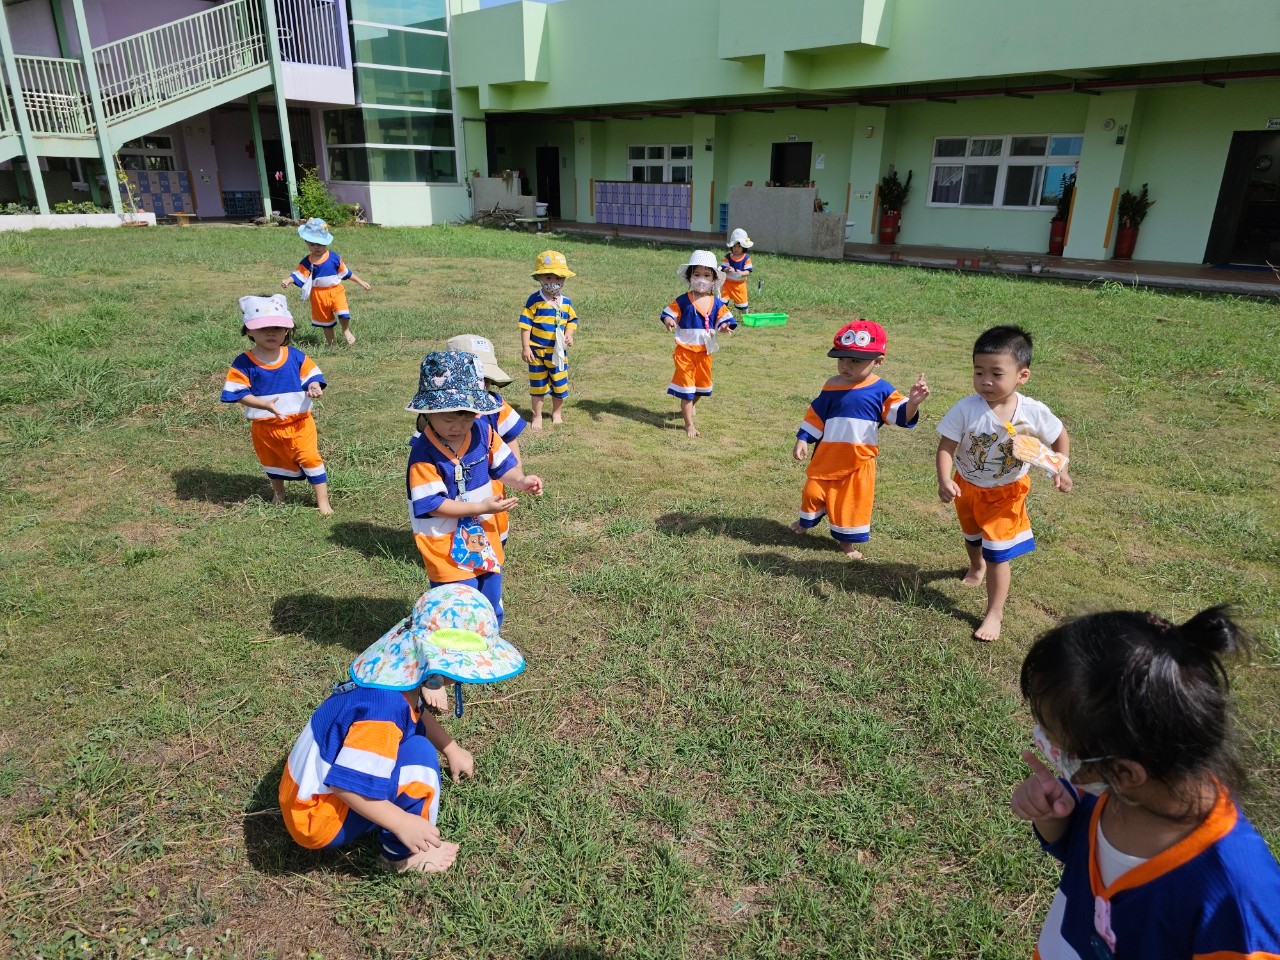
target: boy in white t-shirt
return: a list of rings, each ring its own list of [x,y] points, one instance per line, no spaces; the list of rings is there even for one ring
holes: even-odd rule
[[[1019,433],[1035,437],[1065,457],[1069,455],[1069,436],[1061,421],[1043,404],[1016,392],[1029,379],[1032,350],[1031,335],[1017,326],[997,326],[982,333],[973,349],[973,382],[976,393],[954,404],[936,428],[941,436],[936,456],[939,496],[943,503],[954,502],[970,562],[962,583],[975,586],[986,580],[988,600],[985,616],[973,637],[984,642],[998,639],[1011,579],[1010,560],[1036,549],[1025,503],[1030,486],[1029,465],[1014,456],[1014,437]],[[1054,486],[1063,493],[1071,491],[1072,481],[1064,465],[1054,478]]]

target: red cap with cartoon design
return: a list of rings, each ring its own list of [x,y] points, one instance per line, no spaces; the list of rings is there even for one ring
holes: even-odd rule
[[[829,357],[869,358],[883,356],[887,350],[887,335],[883,327],[872,321],[861,319],[850,322],[842,327],[833,338],[833,348],[827,352]]]

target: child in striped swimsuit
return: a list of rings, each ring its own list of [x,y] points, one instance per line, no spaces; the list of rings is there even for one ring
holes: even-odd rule
[[[567,349],[573,346],[578,319],[571,300],[562,294],[564,281],[577,275],[568,269],[566,259],[561,252],[547,250],[538,255],[532,276],[540,285],[540,289],[528,298],[519,318],[522,346],[522,357],[528,367],[531,402],[531,424],[535,431],[542,429],[544,400],[549,391],[552,396],[552,424],[563,423],[562,406],[569,395]]]

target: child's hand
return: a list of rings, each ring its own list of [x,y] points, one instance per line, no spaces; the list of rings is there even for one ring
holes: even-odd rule
[[[564,335],[565,343],[566,347],[572,347],[574,342],[573,333],[570,331],[566,330]]]
[[[287,277],[281,281],[280,285],[282,289],[287,289],[293,282],[291,277]]]
[[[518,504],[518,499],[515,497],[501,497],[492,496],[480,502],[478,505],[479,510],[477,515],[504,512],[508,511]]]
[[[369,291],[371,289],[371,285],[367,282],[357,277],[352,277],[358,285],[362,287],[365,291]]]
[[[909,391],[908,402],[916,406],[929,397],[930,391],[923,372]]]
[[[534,475],[526,475],[520,483],[520,488],[537,496],[541,496],[543,493],[544,485],[542,479]]]
[[[798,461],[804,461],[808,453],[808,445],[806,441],[798,438],[793,450],[793,458]]]
[[[393,831],[398,839],[413,853],[421,853],[440,846],[441,841],[438,829],[424,818],[404,811],[404,817]]]
[[[677,325],[676,321],[672,318],[668,316],[663,316],[661,319],[667,330],[674,330]]]
[[[1075,797],[1030,750],[1023,750],[1021,755],[1032,771],[1032,775],[1026,778],[1016,789],[1011,800],[1011,810],[1021,819],[1033,821],[1065,818],[1071,814],[1076,805]]]
[[[471,752],[462,747],[456,741],[449,744],[443,751],[447,761],[451,778],[454,783],[458,783],[464,777],[473,778],[475,774],[473,756]]]
[[[522,358],[525,363],[531,365],[535,363],[535,358],[531,347],[525,347],[522,352]]]
[[[309,398],[318,398],[323,394],[323,389],[319,382],[313,382],[309,384],[306,391]]]
[[[424,705],[434,713],[441,714],[448,709],[448,697],[445,688],[430,689],[424,686],[421,690],[421,698]]]
[[[1059,491],[1065,493],[1071,492],[1073,486],[1073,482],[1067,471],[1063,470],[1056,475],[1053,480],[1055,488]]]
[[[961,497],[961,488],[955,483],[954,479],[948,477],[939,481],[938,492],[940,500],[945,504],[950,503],[954,500]]]

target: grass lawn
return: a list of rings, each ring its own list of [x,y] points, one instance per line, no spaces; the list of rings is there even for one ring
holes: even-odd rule
[[[305,324],[295,342],[318,360],[330,383],[317,414],[336,515],[323,519],[300,484],[274,509],[240,412],[217,402],[226,367],[239,350],[237,297],[271,290],[306,250],[291,230],[200,228],[0,235],[7,275],[0,310],[0,523],[0,954],[27,957],[690,957],[1029,957],[1057,874],[1007,808],[1031,722],[1016,693],[1020,657],[1036,634],[1068,615],[1118,604],[1183,619],[1207,605],[1231,599],[1260,639],[1253,662],[1236,670],[1240,728],[1255,783],[1245,806],[1272,846],[1279,846],[1280,546],[1280,315],[1273,304],[757,256],[758,309],[790,312],[787,327],[739,331],[716,356],[716,395],[699,406],[700,440],[685,438],[668,384],[671,342],[656,320],[688,251],[570,237],[517,236],[468,228],[339,231],[337,247],[374,291],[351,290],[356,347],[327,349]],[[478,779],[444,791],[440,827],[463,851],[451,873],[425,883],[376,872],[373,842],[318,855],[293,846],[274,806],[283,757],[307,718],[356,654],[408,611],[425,582],[405,516],[404,473],[419,360],[453,333],[486,334],[516,379],[507,398],[525,409],[516,323],[534,254],[553,243],[580,275],[566,287],[581,313],[566,426],[521,440],[527,465],[548,487],[515,510],[506,579],[507,636],[528,655],[529,671],[497,689],[475,688],[454,734],[477,755]],[[954,514],[937,501],[933,465],[937,419],[970,389],[969,352],[976,333],[997,322],[1022,322],[1037,336],[1030,395],[1049,403],[1071,429],[1075,492],[1063,497],[1037,477],[1030,507],[1040,550],[1017,561],[1003,638],[990,646],[970,641],[985,596],[958,583],[964,555]],[[791,535],[804,468],[788,459],[799,418],[835,364],[824,355],[834,330],[857,312],[886,323],[891,344],[883,375],[904,388],[923,370],[933,390],[916,431],[883,430],[877,511],[865,562],[849,563],[825,534]]]

